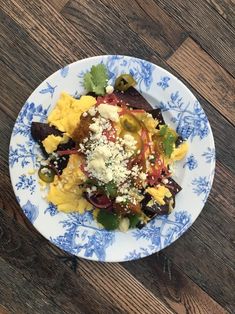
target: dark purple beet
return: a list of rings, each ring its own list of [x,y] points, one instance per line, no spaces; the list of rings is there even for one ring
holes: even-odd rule
[[[175,143],[176,148],[184,142],[184,139],[180,136],[179,135]]]
[[[112,207],[112,202],[106,195],[99,193],[94,194],[90,195],[89,193],[85,192],[84,195],[88,202],[90,202],[94,207],[102,209],[111,209]]]
[[[158,109],[153,109],[148,111],[153,117],[153,118],[158,120],[159,122],[156,128],[159,128],[159,125],[164,125],[165,123],[161,110],[162,109],[156,108]]]
[[[51,135],[59,136],[63,136],[63,132],[60,131],[54,127],[49,125],[45,123],[36,122],[32,122],[31,129],[31,133],[34,140],[39,144],[44,155],[48,159],[49,155],[45,150],[41,142],[48,136]],[[55,168],[56,168],[60,175],[61,174],[62,174],[63,169],[67,166],[69,155],[65,155],[52,160],[51,160],[50,164]],[[60,150],[64,150],[71,149],[75,147],[75,143],[71,138],[67,143],[58,145],[56,152]]]
[[[32,122],[31,127],[31,134],[34,140],[39,143],[45,139],[48,135],[62,136],[63,134],[64,133],[60,131],[54,127],[49,125],[45,123],[36,122]]]
[[[174,196],[179,193],[182,189],[182,188],[174,179],[170,177],[169,179],[168,177],[168,183],[164,185],[170,190],[170,191]]]
[[[131,107],[135,109],[143,109],[147,111],[151,110],[152,108],[152,107],[148,102],[134,87],[129,87],[125,92],[115,91],[114,90],[114,95],[119,99],[120,103],[122,103]]]

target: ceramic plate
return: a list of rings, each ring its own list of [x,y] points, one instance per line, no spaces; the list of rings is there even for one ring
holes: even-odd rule
[[[209,122],[205,113],[197,100],[187,87],[174,76],[162,68],[149,62],[132,57],[112,55],[94,57],[75,62],[65,67],[48,77],[30,96],[20,112],[15,124],[12,134],[9,152],[9,160],[11,180],[17,198],[24,213],[31,222],[41,234],[54,244],[64,250],[79,257],[99,261],[113,262],[137,259],[157,252],[174,242],[178,238],[189,228],[201,212],[210,191],[213,179],[215,166],[215,152],[213,136]],[[161,107],[165,121],[183,137],[188,139],[190,146],[188,153],[185,159],[177,164],[174,179],[182,186],[182,190],[176,197],[176,207],[170,215],[157,218],[152,221],[142,229],[133,229],[124,234],[118,231],[107,231],[99,228],[89,212],[82,215],[58,213],[56,208],[43,199],[36,173],[32,174],[31,170],[38,166],[37,157],[40,153],[38,146],[30,136],[31,121],[45,122],[48,114],[52,109],[63,90],[72,95],[78,96],[84,93],[82,82],[84,73],[94,65],[102,62],[108,67],[110,83],[114,83],[115,78],[122,73],[130,73],[137,82],[137,88],[149,101],[154,108]]]

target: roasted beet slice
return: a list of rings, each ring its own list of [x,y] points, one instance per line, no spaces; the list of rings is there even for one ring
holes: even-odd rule
[[[168,183],[166,184],[164,184],[170,191],[174,196],[179,193],[182,189],[182,188],[174,179],[170,177],[169,179],[168,177]]]
[[[152,109],[152,107],[148,102],[134,87],[129,87],[125,92],[115,91],[114,92],[115,96],[119,99],[119,102],[129,106],[135,109],[143,109],[147,111],[148,111]]]
[[[184,142],[184,139],[180,136],[179,135],[175,143],[176,148]]]
[[[164,198],[165,204],[166,205],[160,205],[156,203],[150,207],[145,205],[145,207],[142,207],[142,209],[145,215],[151,219],[149,220],[151,220],[160,215],[167,215],[170,213],[170,209],[175,207],[175,197],[174,195],[170,198]],[[147,224],[145,224],[142,222],[137,225],[137,228],[141,229]],[[169,204],[172,200],[173,198],[173,202],[170,207]]]
[[[48,135],[62,136],[63,134],[63,133],[54,127],[49,125],[45,123],[36,122],[32,122],[31,127],[31,134],[34,140],[38,142],[39,143],[45,139]]]
[[[62,174],[63,170],[67,166],[69,158],[69,155],[66,155],[58,157],[56,159],[52,159],[50,163],[57,170],[59,174]],[[71,139],[69,139],[69,140],[67,143],[58,145],[57,149],[55,152],[59,151],[70,150],[74,148],[75,146],[75,142]]]
[[[153,118],[158,120],[159,122],[156,128],[160,129],[159,128],[159,125],[164,125],[165,123],[161,110],[162,109],[156,108],[158,109],[153,109],[148,111],[148,113],[150,113],[153,117]]]
[[[95,207],[101,209],[108,209],[112,208],[112,201],[105,195],[101,193],[92,194],[92,195],[86,192],[85,191],[84,195],[88,202],[89,202]]]
[[[31,133],[34,140],[39,144],[44,155],[48,159],[49,155],[45,150],[41,142],[49,135],[62,136],[63,134],[64,133],[60,131],[54,127],[52,127],[45,123],[33,122],[32,121],[31,129]],[[67,165],[69,157],[68,155],[64,156],[58,157],[56,159],[52,159],[50,163],[55,170],[61,175],[63,170]],[[75,143],[71,138],[67,143],[58,145],[57,150],[54,152],[61,151],[75,148]]]

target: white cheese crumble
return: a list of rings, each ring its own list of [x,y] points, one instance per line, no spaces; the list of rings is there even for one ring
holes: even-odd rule
[[[106,93],[108,94],[112,94],[114,90],[114,87],[110,85],[109,84],[106,88]]]
[[[119,112],[119,107],[103,103],[98,106],[98,111],[103,118],[110,119],[112,121],[117,122],[119,119],[118,110]]]
[[[88,112],[91,116],[95,116],[95,115],[97,111],[95,106],[91,107],[88,111]]]

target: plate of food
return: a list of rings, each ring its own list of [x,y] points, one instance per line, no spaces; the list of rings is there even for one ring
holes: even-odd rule
[[[27,100],[19,114],[13,129],[9,151],[9,163],[12,185],[18,201],[25,215],[40,233],[59,248],[79,257],[97,261],[114,262],[126,261],[145,257],[161,250],[175,241],[189,228],[199,215],[208,197],[213,180],[215,165],[215,149],[212,131],[206,115],[196,98],[184,84],[169,72],[160,67],[142,59],[118,55],[106,55],[93,57],[75,62],[57,71],[40,84]]]

